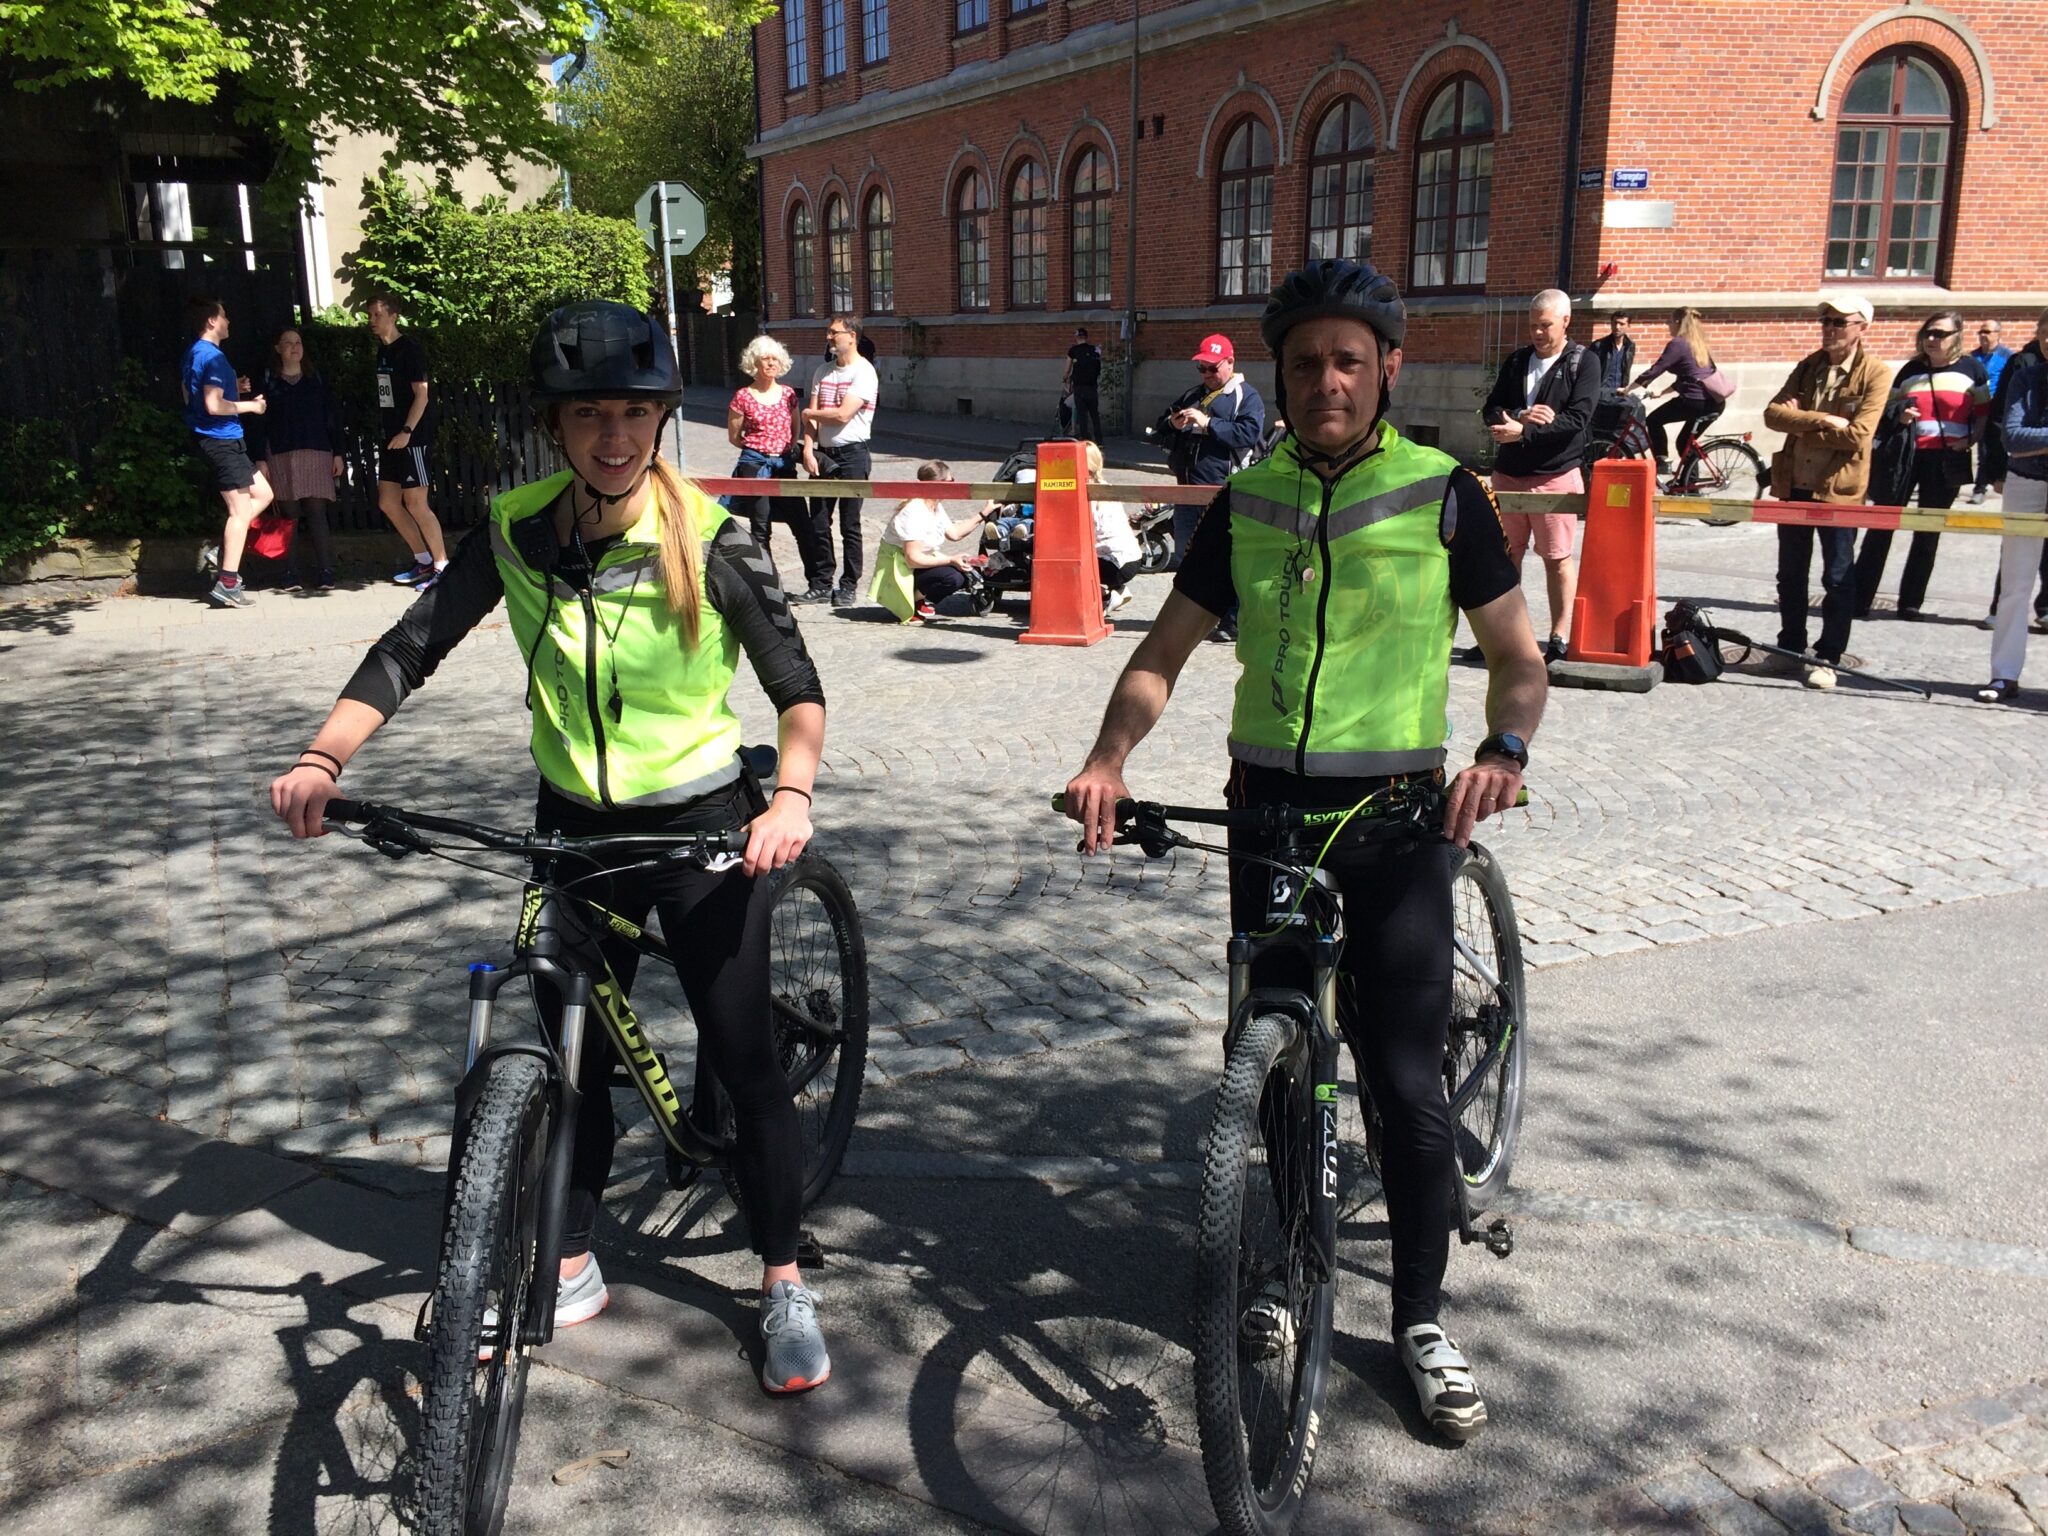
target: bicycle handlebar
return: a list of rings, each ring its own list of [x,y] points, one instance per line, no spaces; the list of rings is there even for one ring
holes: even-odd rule
[[[1304,810],[1279,804],[1239,808],[1185,807],[1125,798],[1116,802],[1116,829],[1122,835],[1135,823],[1143,823],[1150,830],[1170,834],[1164,824],[1171,821],[1253,831],[1269,836],[1285,832],[1334,830],[1350,822],[1345,831],[1360,834],[1393,825],[1410,830],[1442,808],[1447,798],[1445,788],[1432,782],[1420,780],[1394,784],[1370,798],[1386,797],[1379,808],[1354,815],[1354,808]],[[1051,796],[1052,809],[1065,815],[1067,797],[1062,791]],[[1520,789],[1515,802],[1517,808],[1529,805],[1528,790]]]
[[[749,834],[745,827],[718,831],[612,835],[595,837],[565,837],[558,834],[518,833],[477,823],[426,814],[374,803],[337,799],[327,803],[322,816],[330,825],[363,827],[369,843],[394,856],[410,851],[431,852],[435,849],[420,833],[433,832],[455,837],[494,851],[532,856],[568,853],[595,857],[606,852],[669,853],[679,858],[745,852]]]

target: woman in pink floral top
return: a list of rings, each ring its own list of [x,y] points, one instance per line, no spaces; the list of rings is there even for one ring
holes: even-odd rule
[[[741,453],[732,473],[734,478],[794,478],[802,446],[799,435],[801,402],[794,388],[777,381],[792,365],[786,349],[771,337],[761,334],[748,343],[740,358],[740,368],[751,376],[752,383],[739,389],[730,402],[727,421],[728,439]],[[726,498],[731,510],[746,515],[755,541],[768,550],[773,520],[784,520],[799,526],[793,498],[759,496]]]

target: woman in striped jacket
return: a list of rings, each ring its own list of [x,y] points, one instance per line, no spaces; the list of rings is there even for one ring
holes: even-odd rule
[[[1918,332],[1919,353],[1896,373],[1886,413],[1914,432],[1912,492],[1924,510],[1948,509],[1972,476],[1972,452],[1983,433],[1990,411],[1989,379],[1981,362],[1963,348],[1963,316],[1952,311],[1931,315]],[[1920,620],[1926,590],[1936,559],[1939,533],[1914,532],[1899,588],[1898,618]],[[1884,572],[1892,537],[1890,530],[1866,530],[1855,564],[1856,618],[1867,618]]]

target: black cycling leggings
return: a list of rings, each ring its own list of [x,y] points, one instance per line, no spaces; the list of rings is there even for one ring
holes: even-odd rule
[[[1383,1121],[1382,1167],[1392,1246],[1392,1324],[1394,1331],[1437,1319],[1456,1203],[1455,1143],[1442,1076],[1452,999],[1452,847],[1432,842],[1333,854],[1326,864],[1343,894],[1346,939],[1340,962],[1340,998],[1348,997],[1346,1038]],[[1283,803],[1298,807],[1349,806],[1382,781],[1322,780],[1234,764],[1226,795],[1229,805]],[[1269,870],[1261,865],[1232,861],[1231,916],[1233,931],[1264,929]],[[1276,953],[1254,967],[1254,985],[1308,987],[1307,961]],[[1245,834],[1232,833],[1232,846],[1250,846]]]
[[[733,1103],[737,1136],[732,1166],[746,1205],[752,1241],[767,1266],[795,1263],[803,1184],[798,1116],[773,1047],[768,983],[771,881],[748,878],[738,866],[718,872],[681,864],[617,879],[608,894],[601,880],[578,887],[636,925],[655,912],[697,1027],[700,1052]],[[570,1258],[589,1250],[599,1204],[608,1180],[617,1132],[609,1088],[616,1053],[593,1007],[578,1086],[584,1097],[578,1120],[562,1255]],[[543,789],[536,815],[539,828],[575,836],[729,828],[743,824],[754,814],[750,790],[738,784],[679,807],[603,812],[573,804]],[[630,992],[641,955],[622,940],[611,936],[600,945],[619,983]],[[549,996],[545,1011],[554,1018],[558,1003]]]

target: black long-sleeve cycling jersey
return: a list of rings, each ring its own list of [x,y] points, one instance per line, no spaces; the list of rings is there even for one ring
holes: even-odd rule
[[[339,696],[369,705],[388,719],[432,674],[446,655],[502,601],[505,591],[487,523],[466,535],[443,574],[373,646]],[[723,523],[707,549],[703,597],[733,630],[777,713],[803,702],[824,703],[821,680],[803,642],[771,562],[742,524],[730,519]],[[582,574],[571,549],[556,549],[550,512],[542,512],[533,521],[546,523],[544,548],[554,549],[553,570],[572,582]],[[593,565],[614,540],[585,541],[587,558]],[[515,537],[515,547],[528,547]]]

